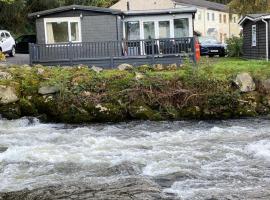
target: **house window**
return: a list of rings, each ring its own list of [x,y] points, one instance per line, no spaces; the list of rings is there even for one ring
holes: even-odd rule
[[[223,16],[223,19],[224,23],[227,23],[227,17],[225,13]]]
[[[45,19],[46,37],[46,43],[51,44],[57,43],[76,42],[80,42],[81,40],[80,22],[80,18],[59,18],[55,19],[51,18],[53,19]]]
[[[155,38],[155,26],[154,22],[145,22],[143,23],[144,29],[144,39],[151,39]]]
[[[252,25],[252,47],[258,46],[257,45],[257,34],[256,25]]]
[[[170,38],[170,22],[168,21],[160,21],[159,24],[159,38]]]
[[[207,20],[210,21],[210,13],[207,13]]]
[[[236,23],[237,23],[237,21],[236,17],[233,17],[233,22]]]
[[[125,23],[126,31],[126,39],[131,40],[139,40],[140,38],[140,28],[139,21],[136,21],[132,22],[127,22]]]
[[[219,14],[219,22],[222,23],[222,14]]]
[[[189,20],[186,18],[182,18],[184,19],[174,19],[174,34],[176,38],[184,37],[188,37],[189,35]]]
[[[215,21],[215,13],[212,13],[212,21]]]
[[[198,20],[201,20],[202,16],[202,14],[200,10],[198,13]]]

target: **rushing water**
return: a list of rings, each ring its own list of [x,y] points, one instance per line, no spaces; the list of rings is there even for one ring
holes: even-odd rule
[[[76,180],[85,180],[90,177],[94,177],[97,170],[118,165],[125,162],[131,163],[139,169],[139,175],[153,180],[161,186],[163,194],[174,194],[180,199],[270,199],[270,121],[266,119],[251,119],[207,122],[203,121],[157,122],[133,122],[116,124],[73,126],[58,124],[43,124],[35,119],[22,119],[12,121],[0,120],[0,192],[18,191],[26,188],[31,189]],[[115,179],[125,174],[119,174],[106,178],[106,180]]]

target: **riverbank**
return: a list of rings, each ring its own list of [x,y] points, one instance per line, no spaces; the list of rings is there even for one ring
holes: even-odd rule
[[[115,122],[131,120],[155,120],[208,119],[221,119],[245,117],[252,117],[270,114],[270,64],[263,61],[251,61],[223,58],[225,59],[204,59],[195,67],[187,62],[180,67],[175,65],[167,66],[143,66],[136,68],[121,65],[120,69],[104,70],[97,68],[90,69],[86,66],[72,67],[18,66],[0,67],[0,114],[6,119],[15,119],[25,116],[31,116],[38,117],[46,121],[72,123]]]

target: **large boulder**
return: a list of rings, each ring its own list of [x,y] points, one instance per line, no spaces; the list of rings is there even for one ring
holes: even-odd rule
[[[42,95],[54,94],[60,92],[60,91],[59,87],[55,86],[46,86],[39,88],[39,89],[38,93]]]
[[[239,88],[241,92],[248,92],[255,91],[256,87],[255,83],[253,79],[249,73],[243,72],[245,73],[242,73],[238,74],[234,82]]]
[[[0,104],[5,104],[14,103],[18,101],[20,99],[17,96],[14,88],[7,86],[0,86]]]
[[[129,64],[125,63],[123,64],[122,64],[117,67],[120,71],[131,70],[133,69],[133,66]]]

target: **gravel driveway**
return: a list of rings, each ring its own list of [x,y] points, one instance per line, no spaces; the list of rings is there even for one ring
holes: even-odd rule
[[[11,57],[7,56],[6,59],[6,61],[4,62],[0,62],[0,66],[1,64],[14,65],[12,64],[20,65],[29,64],[29,54],[16,54],[15,57]]]

